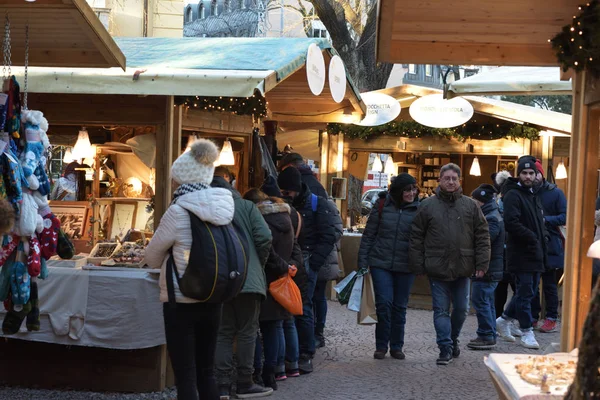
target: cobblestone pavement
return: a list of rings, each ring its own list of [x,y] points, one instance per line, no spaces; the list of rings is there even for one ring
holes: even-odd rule
[[[356,324],[356,314],[334,302],[330,302],[326,332],[326,347],[318,350],[314,360],[315,370],[312,374],[279,382],[279,389],[271,398],[297,400],[358,400],[401,399],[405,400],[498,399],[483,361],[483,357],[490,352],[467,350],[465,345],[474,335],[477,325],[475,316],[469,314],[460,339],[462,343],[460,357],[448,366],[438,366],[434,363],[439,353],[435,341],[432,312],[423,310],[408,310],[405,343],[406,360],[396,360],[389,357],[384,360],[374,360],[372,356],[374,349],[374,326],[360,326]],[[59,399],[71,400],[108,399],[131,400],[144,399],[153,400],[175,398],[175,391],[170,389],[160,393],[138,394],[133,395],[21,389],[0,387],[0,400]],[[537,351],[526,349],[517,344],[500,341],[494,352],[540,354],[553,342],[560,342],[560,333],[535,333],[542,348]]]

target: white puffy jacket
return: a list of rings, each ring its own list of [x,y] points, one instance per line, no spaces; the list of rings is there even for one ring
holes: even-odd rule
[[[171,205],[161,219],[160,224],[146,250],[145,257],[146,261],[150,267],[161,270],[159,282],[160,290],[160,300],[168,303],[168,295],[166,283],[166,267],[169,248],[173,247],[173,252],[176,266],[180,276],[184,273],[187,266],[187,259],[192,242],[190,219],[188,211],[192,212],[200,219],[218,226],[230,224],[234,215],[234,202],[230,191],[222,188],[209,188],[179,196],[176,203]],[[180,303],[193,303],[198,301],[183,296],[178,288],[176,278],[173,277],[175,289],[176,301]]]

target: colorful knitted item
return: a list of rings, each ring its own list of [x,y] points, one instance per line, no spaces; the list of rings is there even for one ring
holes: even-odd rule
[[[26,265],[17,257],[14,266],[11,277],[11,287],[12,301],[14,305],[25,305],[29,301],[30,293],[30,277],[28,273]]]
[[[30,297],[31,311],[27,315],[26,322],[27,330],[31,332],[32,331],[40,331],[40,312],[39,307],[38,286],[36,281],[32,280],[31,285],[31,293]]]
[[[41,267],[41,257],[40,244],[38,240],[35,236],[31,236],[29,240],[29,253],[27,259],[27,270],[31,278],[32,277],[36,277],[40,275]]]
[[[20,137],[19,133],[21,124],[21,109],[20,88],[15,76],[12,76],[10,81],[7,105],[7,118],[6,129],[15,139]]]
[[[46,161],[42,161],[37,167],[34,172],[34,174],[39,182],[39,186],[37,190],[43,195],[46,196],[50,194],[51,188],[50,182],[44,166]]]
[[[41,142],[27,142],[23,151],[21,154],[20,161],[23,173],[23,177],[25,178],[24,182],[29,189],[37,191],[40,186],[40,182],[34,172],[38,167],[44,150]]]
[[[10,298],[9,294],[10,292],[10,285],[12,273],[14,262],[12,260],[5,262],[0,271],[0,301],[4,301]]]
[[[6,150],[0,157],[0,162],[3,162],[4,176],[7,185],[6,188],[7,194],[13,204],[16,205],[22,201],[22,171],[15,155],[10,150]]]
[[[43,280],[47,278],[49,274],[48,269],[46,263],[46,261],[42,256],[41,261],[41,271],[39,276],[40,277],[38,278]]]
[[[0,266],[3,266],[16,249],[20,239],[18,235],[10,234],[4,236],[2,243],[2,247],[0,249]]]
[[[31,303],[27,303],[17,309],[13,303],[13,306],[9,308],[2,325],[3,334],[7,335],[11,335],[16,334],[19,330],[21,326],[23,321],[26,317],[31,311]]]
[[[44,217],[44,228],[42,232],[38,236],[41,249],[41,255],[45,260],[49,259],[56,254],[57,247],[58,241],[58,234],[61,226],[60,221],[54,214],[50,213]]]

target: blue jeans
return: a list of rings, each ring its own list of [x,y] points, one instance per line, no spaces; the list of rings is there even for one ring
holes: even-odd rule
[[[370,272],[373,279],[376,306],[376,310],[378,321],[376,325],[376,349],[387,351],[389,346],[391,350],[396,350],[400,351],[403,350],[407,307],[411,287],[415,279],[415,275],[407,273],[394,272],[377,268],[370,268]]]
[[[516,294],[513,297],[507,308],[505,309],[503,317],[510,319],[518,319],[521,330],[527,331],[532,329],[532,322],[531,303],[535,296],[535,293],[538,289],[540,277],[541,273],[515,273]]]
[[[327,308],[326,289],[328,281],[322,281],[318,280],[316,284],[315,291],[313,297],[315,328],[322,331],[325,327],[327,312]]]
[[[441,351],[444,348],[452,348],[454,340],[458,339],[460,333],[468,312],[470,278],[460,278],[453,281],[441,281],[430,278],[430,284],[433,302],[434,318],[434,325],[436,332],[436,341]],[[452,312],[450,315],[450,308],[452,304]]]
[[[278,363],[278,359],[280,348],[280,343],[279,328],[282,327],[283,320],[279,320],[275,321],[266,321],[260,322],[260,327],[263,339],[264,363],[264,369],[269,369],[274,370]]]
[[[472,286],[471,302],[476,312],[478,323],[477,336],[486,340],[494,340],[496,337],[496,327],[495,292],[498,282],[482,281],[473,281]]]
[[[558,311],[559,301],[557,284],[563,271],[562,269],[552,269],[545,272],[541,275],[543,291],[546,303],[546,319],[557,320],[558,318]],[[535,291],[535,296],[532,302],[531,308],[532,312],[532,316],[534,320],[539,320],[541,311],[540,296],[539,289]]]
[[[313,307],[313,298],[317,282],[318,272],[311,269],[309,263],[310,257],[310,253],[303,253],[304,259],[304,264],[307,274],[307,299],[303,303],[303,315],[299,316],[296,316],[296,324],[298,335],[300,354],[312,357],[315,352],[314,326]]]
[[[297,369],[298,367],[299,350],[297,330],[294,321],[294,317],[286,320],[282,321],[282,325],[278,328],[280,339],[280,352],[278,355],[278,366],[276,370],[278,372],[283,372],[287,369]]]

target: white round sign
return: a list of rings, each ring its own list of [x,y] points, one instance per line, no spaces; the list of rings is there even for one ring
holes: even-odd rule
[[[317,44],[314,43],[309,46],[307,53],[306,62],[307,78],[309,87],[312,93],[317,96],[321,94],[325,85],[326,73],[324,57],[321,50]]]
[[[468,101],[461,97],[444,100],[442,94],[433,94],[418,99],[410,105],[409,111],[412,118],[417,122],[423,125],[434,128],[449,128],[461,125],[469,121],[472,117],[474,113],[473,107]]]
[[[365,118],[361,121],[357,123],[357,125],[366,126],[378,126],[389,122],[395,119],[400,115],[401,107],[398,101],[392,97],[381,93],[363,93],[361,97],[366,106],[367,109]]]
[[[332,57],[329,66],[329,71],[328,75],[329,81],[329,85],[332,97],[335,102],[338,103],[342,102],[345,96],[346,90],[346,73],[344,64],[341,58],[337,55]]]

